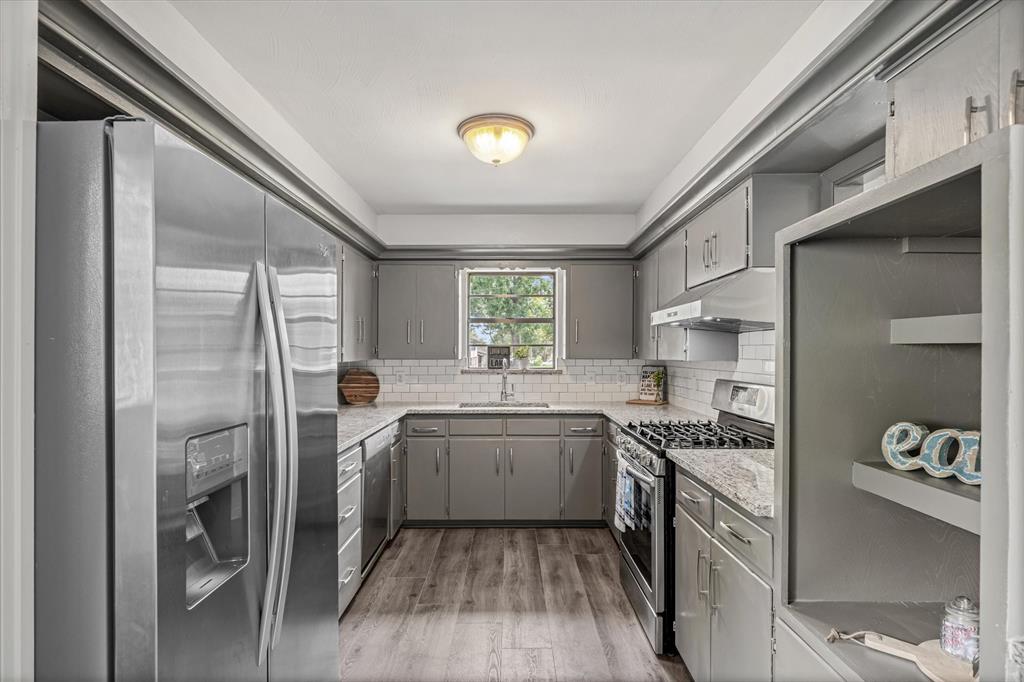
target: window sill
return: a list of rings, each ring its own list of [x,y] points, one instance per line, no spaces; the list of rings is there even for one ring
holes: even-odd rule
[[[564,374],[564,370],[560,368],[513,369],[511,368],[507,370],[507,374],[527,375],[525,374],[536,375],[549,375]],[[498,369],[476,368],[461,368],[461,374],[491,374],[495,375],[502,374],[504,370]]]

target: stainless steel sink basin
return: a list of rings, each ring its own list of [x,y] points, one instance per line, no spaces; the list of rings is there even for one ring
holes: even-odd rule
[[[485,401],[481,402],[465,402],[459,403],[459,408],[546,408],[550,407],[549,403],[543,402],[528,402],[506,401]]]

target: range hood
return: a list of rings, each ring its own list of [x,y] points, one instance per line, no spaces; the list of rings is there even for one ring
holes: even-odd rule
[[[651,326],[673,326],[715,331],[723,331],[736,333],[771,329],[775,328],[776,306],[776,289],[775,268],[768,267],[749,268],[690,290],[675,300],[670,306],[652,313]]]

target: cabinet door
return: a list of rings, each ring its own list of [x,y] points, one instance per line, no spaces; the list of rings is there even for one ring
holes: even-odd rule
[[[675,644],[694,682],[708,682],[711,678],[711,635],[709,590],[710,546],[710,535],[676,503],[675,510],[676,527],[675,532]]]
[[[634,304],[635,311],[634,330],[637,351],[636,356],[641,359],[657,359],[657,328],[651,326],[651,313],[655,311],[658,305],[659,271],[659,251],[653,251],[642,260],[638,267],[638,276],[636,280]]]
[[[1009,83],[999,84],[999,12],[990,11],[966,27],[926,56],[890,81],[889,90],[893,108],[887,126],[887,156],[891,157],[890,173],[899,175],[992,132],[998,124],[998,108],[1002,88],[1009,94]],[[969,105],[979,108],[974,113],[967,110]]]
[[[569,282],[567,356],[571,358],[594,358],[607,359],[632,357],[633,291],[633,264],[575,264],[570,267]]]
[[[563,478],[564,482],[563,501],[563,518],[567,520],[602,520],[602,436],[591,438],[566,438],[564,442],[563,459]]]
[[[504,518],[511,520],[559,520],[559,455],[560,439],[556,437],[545,437],[529,438],[508,438],[506,442],[505,509]]]
[[[666,307],[670,302],[684,293],[686,288],[686,273],[688,268],[686,245],[687,235],[685,230],[677,230],[677,232],[668,238],[657,250],[657,282],[656,307]]]
[[[776,643],[774,661],[774,678],[779,681],[792,682],[841,682],[842,678],[794,632],[777,618],[775,624]]]
[[[1006,2],[998,4],[1000,34],[999,81],[1000,110],[998,125],[1003,126],[1024,122],[1024,2]]]
[[[416,359],[451,359],[456,357],[456,323],[458,290],[454,266],[448,265],[417,266],[417,275],[415,296],[416,302],[416,313],[413,333]]]
[[[346,245],[342,263],[342,306],[344,313],[343,336],[343,358],[345,362],[367,360],[373,357],[373,349],[376,342],[375,320],[373,318],[374,281],[373,264],[365,255]]]
[[[772,592],[770,587],[746,567],[716,540],[711,540],[710,598],[711,602],[711,672],[715,680],[771,680],[772,662],[771,626]]]
[[[603,519],[610,527],[614,528],[615,484],[616,478],[615,474],[616,462],[614,445],[609,443],[607,437],[602,444],[602,511]]]
[[[380,263],[378,270],[378,357],[386,359],[411,359],[416,357],[413,342],[413,321],[416,315],[416,305],[417,277],[416,266],[401,264]]]
[[[449,442],[450,452],[450,518],[460,520],[500,520],[505,518],[504,451],[502,438],[451,438]]]
[[[746,267],[749,226],[748,200],[749,182],[744,182],[696,217],[686,225],[687,238],[686,257],[686,284],[688,289]]]
[[[390,454],[391,488],[389,519],[389,539],[393,538],[402,524],[404,517],[405,495],[403,470],[403,463],[405,443],[399,442],[392,446]]]
[[[408,448],[406,460],[407,474],[407,519],[412,520],[441,520],[446,518],[446,500],[447,458],[445,450],[445,437],[419,437],[407,439]]]
[[[658,336],[657,347],[657,360],[666,360],[685,361],[687,358],[686,354],[687,340],[687,329],[682,327],[660,326],[655,330]]]

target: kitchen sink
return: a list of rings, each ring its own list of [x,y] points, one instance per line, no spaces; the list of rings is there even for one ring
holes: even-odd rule
[[[546,408],[550,407],[549,403],[543,402],[528,402],[506,401],[484,401],[480,402],[465,402],[459,403],[459,408]]]

